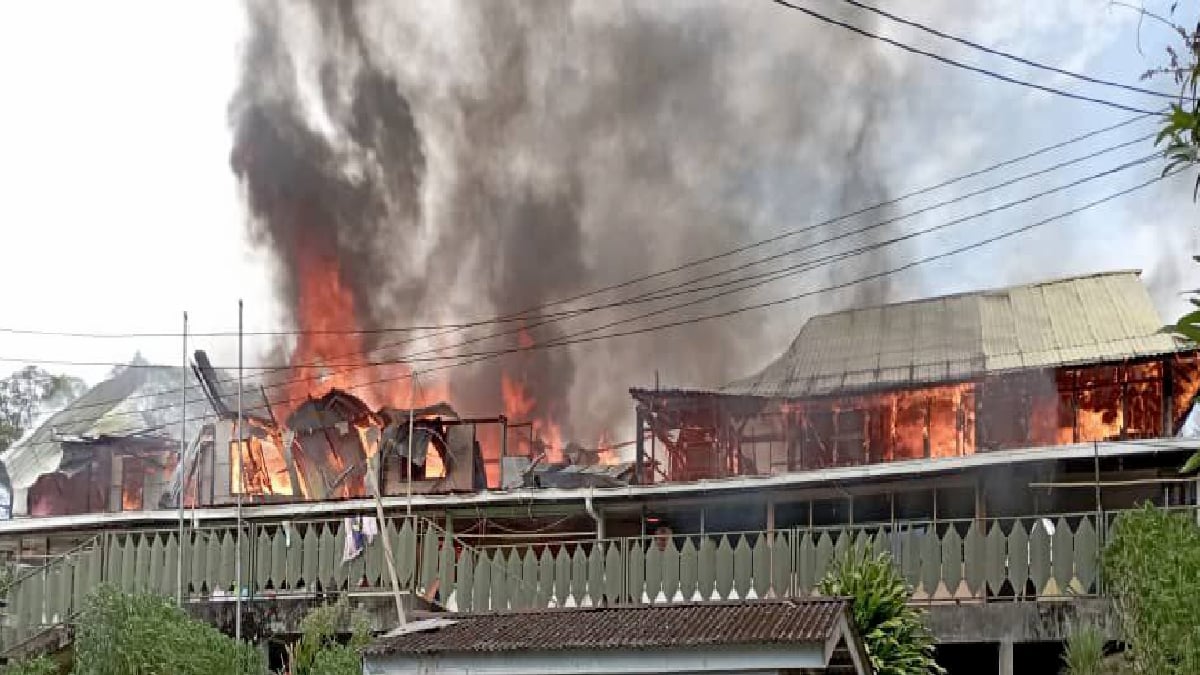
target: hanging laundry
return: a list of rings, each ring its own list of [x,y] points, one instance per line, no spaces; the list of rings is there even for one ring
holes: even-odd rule
[[[361,518],[362,524],[361,530],[366,539],[367,544],[373,543],[374,539],[379,533],[379,527],[375,517],[368,516],[364,516]]]
[[[350,562],[358,557],[363,552],[363,540],[362,521],[360,517],[348,517],[344,519],[343,526],[345,539],[344,544],[342,563]]]

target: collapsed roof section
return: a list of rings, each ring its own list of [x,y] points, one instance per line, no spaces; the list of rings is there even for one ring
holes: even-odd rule
[[[194,362],[193,371],[210,406],[220,417],[231,418],[236,417],[238,410],[238,378],[213,367],[205,351],[197,349],[194,353]],[[242,386],[241,410],[243,417],[267,423],[273,423],[270,405],[263,388],[259,386]]]
[[[239,444],[236,423],[236,390],[219,381],[204,352],[196,352],[196,371],[212,407],[221,417],[210,442],[196,449],[188,458],[187,503],[221,504],[240,492],[260,501],[316,500],[361,497],[371,494],[367,473],[373,466],[379,471],[381,490],[386,494],[413,488],[416,492],[458,492],[486,488],[480,448],[475,436],[474,421],[463,419],[446,403],[415,410],[387,408],[372,411],[360,398],[337,388],[302,402],[280,423],[264,398],[258,406],[247,406],[245,391],[242,400],[244,421]],[[180,480],[176,472],[168,496],[174,504],[178,500]]]

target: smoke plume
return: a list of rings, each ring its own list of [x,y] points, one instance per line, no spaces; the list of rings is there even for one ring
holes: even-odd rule
[[[241,82],[229,110],[236,139],[231,164],[245,192],[252,242],[272,253],[280,300],[293,316],[315,259],[336,261],[339,283],[353,298],[356,320],[365,328],[471,320],[520,311],[693,260],[888,197],[878,166],[879,127],[896,123],[889,101],[901,96],[911,76],[887,60],[876,44],[821,27],[765,3],[424,2],[251,2]],[[765,364],[781,347],[776,335],[797,330],[805,316],[782,309],[618,339],[520,353],[445,371],[454,404],[466,414],[493,414],[499,410],[501,372],[521,380],[536,401],[537,413],[558,419],[568,437],[588,442],[606,429],[623,439],[631,407],[626,388],[651,384],[657,370],[666,385],[717,386]],[[581,330],[695,297],[685,296],[539,325],[562,305],[527,314],[525,335],[513,324],[480,327],[376,353],[390,356],[502,331],[509,334],[458,349],[475,352],[557,340]],[[791,280],[614,328],[622,331],[715,312],[878,270],[894,249],[881,249],[873,259],[855,260]],[[571,308],[608,302],[682,279],[674,276],[571,304]],[[876,302],[888,299],[889,289],[876,284],[837,301]],[[781,243],[794,247],[854,225],[848,223]],[[705,273],[744,263],[745,258],[719,260],[691,273]],[[396,342],[395,334],[370,335],[368,349]]]

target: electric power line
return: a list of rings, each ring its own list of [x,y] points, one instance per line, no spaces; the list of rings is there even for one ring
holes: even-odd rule
[[[1132,193],[1180,173],[1184,170],[1180,169],[1156,177],[1066,211],[1030,224],[1013,229],[991,237],[938,254],[922,258],[888,270],[820,289],[805,292],[772,301],[748,305],[731,310],[648,327],[640,329],[585,338],[537,344],[493,352],[482,356],[482,358],[493,358],[498,355],[542,348],[548,348],[640,334],[717,319],[797,301],[821,293],[839,290],[895,274],[922,265],[983,247],[1065,218]],[[465,363],[451,364],[421,371],[426,373],[476,362],[482,359],[476,359]]]
[[[847,3],[862,10],[882,16],[890,20],[922,31],[940,38],[958,43],[965,46],[1024,65],[1094,84],[1122,89],[1137,93],[1176,100],[1181,97],[1177,94],[1173,94],[1157,91],[1123,83],[1094,77],[1040,62],[983,45],[975,42],[931,27],[855,0],[842,0]]]
[[[412,358],[446,351],[554,323],[560,318],[573,318],[586,313],[656,301],[687,294],[723,288],[735,284],[764,279],[768,281],[736,289],[730,292],[739,292],[795,274],[795,270],[808,271],[810,262],[705,286],[686,288],[698,282],[722,276],[793,255],[797,253],[886,226],[964,200],[1058,170],[1149,139],[1153,134],[1113,145],[989,186],[923,207],[919,209],[746,263],[740,267],[726,269],[627,299],[582,309],[541,316],[538,323],[516,329],[480,336],[454,344],[428,349],[397,359],[348,363],[322,363],[322,367],[344,369],[323,375],[345,374],[354,370],[394,364],[457,358],[452,356],[429,359]],[[1006,204],[929,228],[916,231],[886,242],[877,242],[869,246],[823,259],[824,264],[925,234],[1031,201],[1131,167],[1156,155],[1149,155],[1140,159]],[[61,360],[39,360],[14,357],[0,357],[0,361],[11,361],[74,366],[121,366],[112,362],[92,362]],[[619,322],[624,323],[680,308],[673,306]],[[790,232],[799,234],[827,225],[829,220]],[[167,366],[130,363],[130,367],[157,369],[171,368]],[[298,367],[297,366],[260,366],[251,369],[278,370]],[[701,302],[728,294],[723,293],[696,301]],[[271,386],[280,386],[288,383],[281,382]]]
[[[621,332],[596,335],[590,334],[616,325],[621,322],[597,327],[550,341],[524,346],[458,355],[449,358],[462,360],[425,369],[419,372],[425,374],[468,365],[515,353],[587,343],[619,337],[633,336],[735,315],[750,311],[781,305],[827,292],[839,290],[895,274],[915,267],[986,246],[1076,214],[1144,188],[1184,171],[1180,169],[1108,195],[1069,210],[1030,224],[1009,230],[997,235],[938,254],[924,257],[896,267],[852,280],[766,302],[749,305],[721,312]],[[344,389],[352,390],[405,379],[415,374],[411,371],[403,375],[379,378],[369,381],[345,386]],[[283,405],[307,401],[307,396],[275,401],[268,400],[262,405],[249,407],[248,411],[266,411],[271,405]],[[138,414],[156,410],[173,409],[178,405],[169,405],[150,409],[116,414]],[[174,420],[168,423],[144,428],[142,432],[151,432],[179,422]],[[210,414],[187,419],[187,421],[203,421],[213,419]],[[1111,169],[1103,174],[1110,174],[1119,169]]]
[[[749,282],[754,283],[677,305],[671,306],[604,325],[601,329],[624,324],[694,305],[755,287],[873,250],[1016,206],[1053,193],[1062,191],[1130,167],[1152,157],[1148,156],[1132,162],[989,209],[921,230],[908,233],[888,241],[879,242],[777,270],[676,293],[655,295],[656,300],[686,293],[718,289],[734,284]],[[345,365],[342,370],[309,377],[296,378],[271,384],[263,389],[275,389],[299,383],[318,381],[334,376],[365,368],[431,361],[443,361],[475,356],[479,353],[454,355],[425,359],[420,356],[481,341],[491,336],[486,336],[455,345],[416,353],[401,359],[354,363]],[[777,258],[805,248],[809,248],[873,229],[907,216],[903,215],[880,222],[797,249],[770,257]],[[1067,163],[1073,163],[1128,144],[1122,143],[1103,150],[1010,180],[996,187],[1041,174]],[[102,401],[76,406],[74,410],[81,410],[86,407],[101,407],[125,401],[130,399],[121,399],[114,401]],[[121,415],[139,414],[172,407],[165,407],[126,411],[115,413]],[[141,367],[164,369],[170,366],[146,366],[135,364]],[[162,394],[144,394],[137,397],[154,397]],[[188,388],[202,388],[198,384]],[[919,213],[931,207],[914,212]]]
[[[528,315],[555,306],[569,304],[585,298],[616,290],[729,257],[788,238],[817,227],[833,224],[999,170],[1159,115],[1165,111],[1141,113],[1122,121],[1092,130],[1034,150],[900,195],[823,221],[813,226],[789,230],[782,233],[719,253],[685,262],[676,266],[531,307],[509,314],[462,322],[388,327],[372,329],[246,331],[242,336],[272,336],[346,334],[379,334],[450,329],[458,330],[498,323],[510,323],[520,321]],[[96,339],[179,338],[183,336],[178,332],[121,332],[59,331],[9,327],[0,327],[0,333],[36,336],[72,337]],[[189,337],[238,337],[238,331],[189,331]]]
[[[687,288],[699,282],[723,276],[793,255],[797,253],[899,222],[975,196],[1000,189],[1149,139],[1152,135],[1119,144],[990,186],[936,203],[853,230],[757,259],[736,267],[714,272],[621,301],[582,310],[539,317],[539,322],[462,341],[452,345],[431,348],[411,355],[420,356],[444,351],[491,339],[512,335],[556,322],[564,313],[566,318],[573,318],[584,313],[605,309],[630,306],[720,288],[747,281],[752,281],[784,272],[789,272],[769,280],[774,281],[794,273],[796,265],[714,284]],[[1078,181],[1033,195],[1032,200],[1110,174],[1103,172]],[[821,227],[827,223],[820,223],[795,231],[799,233]],[[1158,155],[1150,155],[1135,161],[1140,163]],[[917,232],[921,234],[946,226],[945,225]],[[1135,164],[1131,163],[1120,166],[1117,170],[1123,170]],[[1015,206],[1025,201],[1019,200],[1006,206]],[[761,285],[755,284],[737,291]],[[359,364],[349,364],[351,369]],[[950,221],[953,225],[962,221]],[[326,364],[332,368],[336,364]]]
[[[1147,114],[1157,114],[1149,110],[1072,92],[1047,85],[1042,85],[1006,75],[981,67],[965,63],[937,53],[922,49],[864,29],[785,0],[770,0],[778,5],[807,15],[822,22],[839,27],[865,37],[874,39],[915,54],[936,60],[944,64],[986,76],[998,80],[1038,90],[1071,99],[1097,104],[1124,111]]]
[[[728,289],[697,299],[622,319],[567,336],[572,337],[636,321],[702,303],[761,286],[783,278],[835,263],[872,251],[986,216],[1029,203],[1033,201],[1143,164],[1159,155],[1152,154],[1053,188],[974,213],[889,239],[786,267],[778,270],[715,285],[709,288],[720,288],[732,283],[747,281],[755,282],[738,288]],[[473,356],[477,354],[462,354],[440,357],[423,357],[436,350],[426,350],[397,361],[383,361],[379,364],[396,363],[410,364],[432,361],[438,361]]]

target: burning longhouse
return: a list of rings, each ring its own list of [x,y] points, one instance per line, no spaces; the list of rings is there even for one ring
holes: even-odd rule
[[[637,403],[639,436],[652,438],[650,460],[658,480],[672,481],[775,474],[907,460],[965,457],[995,451],[1177,436],[1193,406],[1200,382],[1196,350],[1159,331],[1162,324],[1136,272],[1114,272],[995,290],[845,311],[811,318],[783,355],[756,374],[716,390],[631,390]]]
[[[414,612],[466,612],[808,598],[833,558],[855,546],[890,551],[915,590],[914,601],[929,603],[932,628],[947,651],[956,644],[1016,646],[1061,641],[1072,620],[1107,608],[1095,559],[1114,518],[1141,503],[1195,510],[1197,481],[1177,475],[1195,442],[1182,436],[1200,387],[1198,347],[1165,334],[1138,272],[1118,271],[838,312],[809,318],[785,353],[750,377],[713,389],[632,388],[636,434],[628,447],[551,446],[529,419],[461,416],[450,401],[370,405],[352,389],[319,382],[287,406],[244,390],[239,433],[235,379],[196,352],[194,373],[199,389],[181,468],[177,417],[161,416],[157,432],[146,430],[155,401],[180,398],[179,370],[131,366],[97,387],[2,457],[12,484],[14,518],[0,521],[0,548],[24,573],[10,597],[14,617],[0,634],[10,647],[61,624],[95,581],[177,594],[207,618],[228,628],[230,594],[239,592],[281,632],[294,629],[288,609],[332,595],[348,595],[385,625],[394,588]],[[395,582],[390,579],[381,540],[393,543]]]

